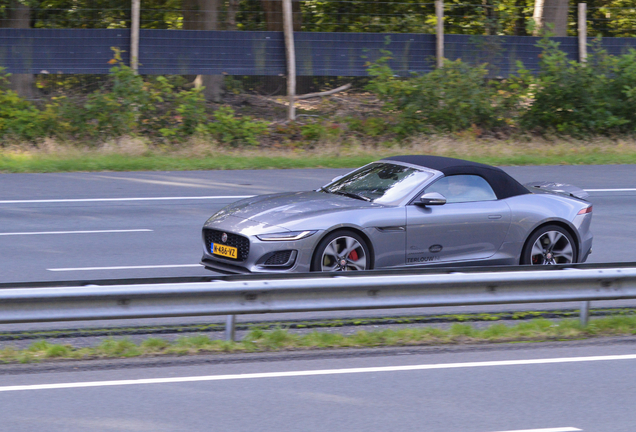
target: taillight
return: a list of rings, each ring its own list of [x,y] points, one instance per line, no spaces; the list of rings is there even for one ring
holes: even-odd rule
[[[593,206],[591,205],[583,209],[581,209],[578,213],[578,215],[586,214],[588,213],[592,213]]]

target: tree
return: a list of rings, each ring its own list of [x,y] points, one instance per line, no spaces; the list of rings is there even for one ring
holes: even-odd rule
[[[271,31],[284,32],[282,0],[262,0],[262,7],[264,12],[267,31]],[[301,31],[302,21],[302,14],[300,2],[292,0],[292,17],[293,31]],[[313,90],[313,77],[307,76],[296,76],[296,91],[301,94]],[[285,82],[285,78],[279,77],[269,77],[268,83],[265,87],[267,92],[270,93],[286,88]]]
[[[221,0],[183,0],[183,30],[219,30],[219,11],[221,4]],[[223,75],[197,75],[195,81],[195,85],[205,86],[204,93],[206,100],[210,100],[216,102],[220,102],[222,93],[223,79]]]
[[[539,36],[543,35],[546,31],[557,37],[562,37],[567,36],[567,25],[569,5],[568,0],[535,0],[535,7],[533,16],[535,24],[534,35]]]
[[[515,0],[514,9],[514,24],[512,29],[514,36],[527,36],[528,34],[526,28],[526,15],[524,9],[525,0]]]
[[[29,6],[17,0],[10,0],[4,10],[4,15],[0,20],[0,28],[10,28],[21,29],[30,28],[31,20],[31,10]],[[12,90],[22,97],[28,99],[33,99],[35,96],[34,78],[33,74],[18,73],[9,75],[10,86]]]
[[[262,6],[265,14],[266,28],[267,31],[278,31],[282,32],[284,30],[283,21],[282,0],[262,0]],[[302,23],[302,15],[299,1],[292,1],[293,29],[295,31],[300,31]]]

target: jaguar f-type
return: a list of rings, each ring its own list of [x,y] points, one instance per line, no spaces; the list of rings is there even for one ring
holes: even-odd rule
[[[541,181],[523,185],[499,168],[469,161],[443,157],[415,155],[390,157],[368,164],[334,180],[316,190],[265,195],[240,200],[220,210],[209,218],[202,228],[203,251],[202,264],[208,269],[224,273],[298,272],[321,271],[353,271],[431,266],[502,265],[551,265],[584,262],[591,252],[593,237],[590,229],[593,205],[586,200],[588,194],[575,186]]]

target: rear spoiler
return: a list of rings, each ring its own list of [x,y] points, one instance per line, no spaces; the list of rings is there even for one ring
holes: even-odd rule
[[[537,188],[543,190],[564,194],[573,197],[585,200],[589,197],[589,193],[584,190],[572,185],[553,182],[543,181],[536,181],[534,182],[526,183],[524,186],[528,188]]]

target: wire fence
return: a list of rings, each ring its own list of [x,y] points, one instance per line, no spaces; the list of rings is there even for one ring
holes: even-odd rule
[[[282,45],[282,36],[264,32],[283,32],[281,0],[142,0],[140,24],[145,58],[141,55],[142,73],[185,75],[184,82],[193,79],[196,74],[221,74],[231,77],[229,91],[273,94],[285,90],[284,50],[274,51],[269,47]],[[293,26],[297,33],[296,50],[304,60],[297,63],[302,91],[317,91],[353,76],[360,89],[365,83],[366,64],[384,48],[394,53],[399,73],[426,72],[434,67],[434,49],[427,38],[434,38],[437,19],[434,2],[400,1],[294,0],[292,4]],[[20,49],[32,56],[24,64],[48,58],[58,67],[43,67],[36,71],[38,85],[45,94],[63,90],[91,91],[103,83],[105,66],[113,56],[112,46],[121,50],[124,61],[128,61],[126,43],[116,43],[112,39],[126,39],[131,25],[130,2],[117,0],[59,0],[46,3],[55,7],[9,7],[0,0],[0,66],[11,68],[4,60]],[[446,57],[493,65],[493,75],[505,75],[515,72],[517,59],[531,68],[537,59],[536,39],[526,37],[538,35],[534,2],[485,0],[481,2],[444,2],[444,29],[446,36]],[[632,38],[636,28],[636,7],[600,6],[593,2],[587,8],[587,33],[589,37]],[[39,40],[26,47],[1,29],[76,30],[62,37],[41,33]],[[572,4],[565,12],[565,36],[577,36],[577,6]],[[603,42],[613,53],[624,52],[632,43],[616,40]],[[233,32],[209,40],[184,31]],[[73,55],[80,55],[85,64],[72,70],[67,66]],[[574,41],[564,40],[561,47],[575,55]],[[62,49],[72,39],[76,39],[72,55]],[[251,58],[243,64],[236,59],[249,50]],[[345,61],[349,68],[337,66],[337,60]],[[104,29],[102,34],[80,32]],[[210,57],[212,50],[214,59],[206,63],[202,59]],[[99,68],[91,67],[92,61],[99,62]],[[156,33],[151,31],[165,30],[171,33]],[[246,32],[242,37],[234,32]]]

